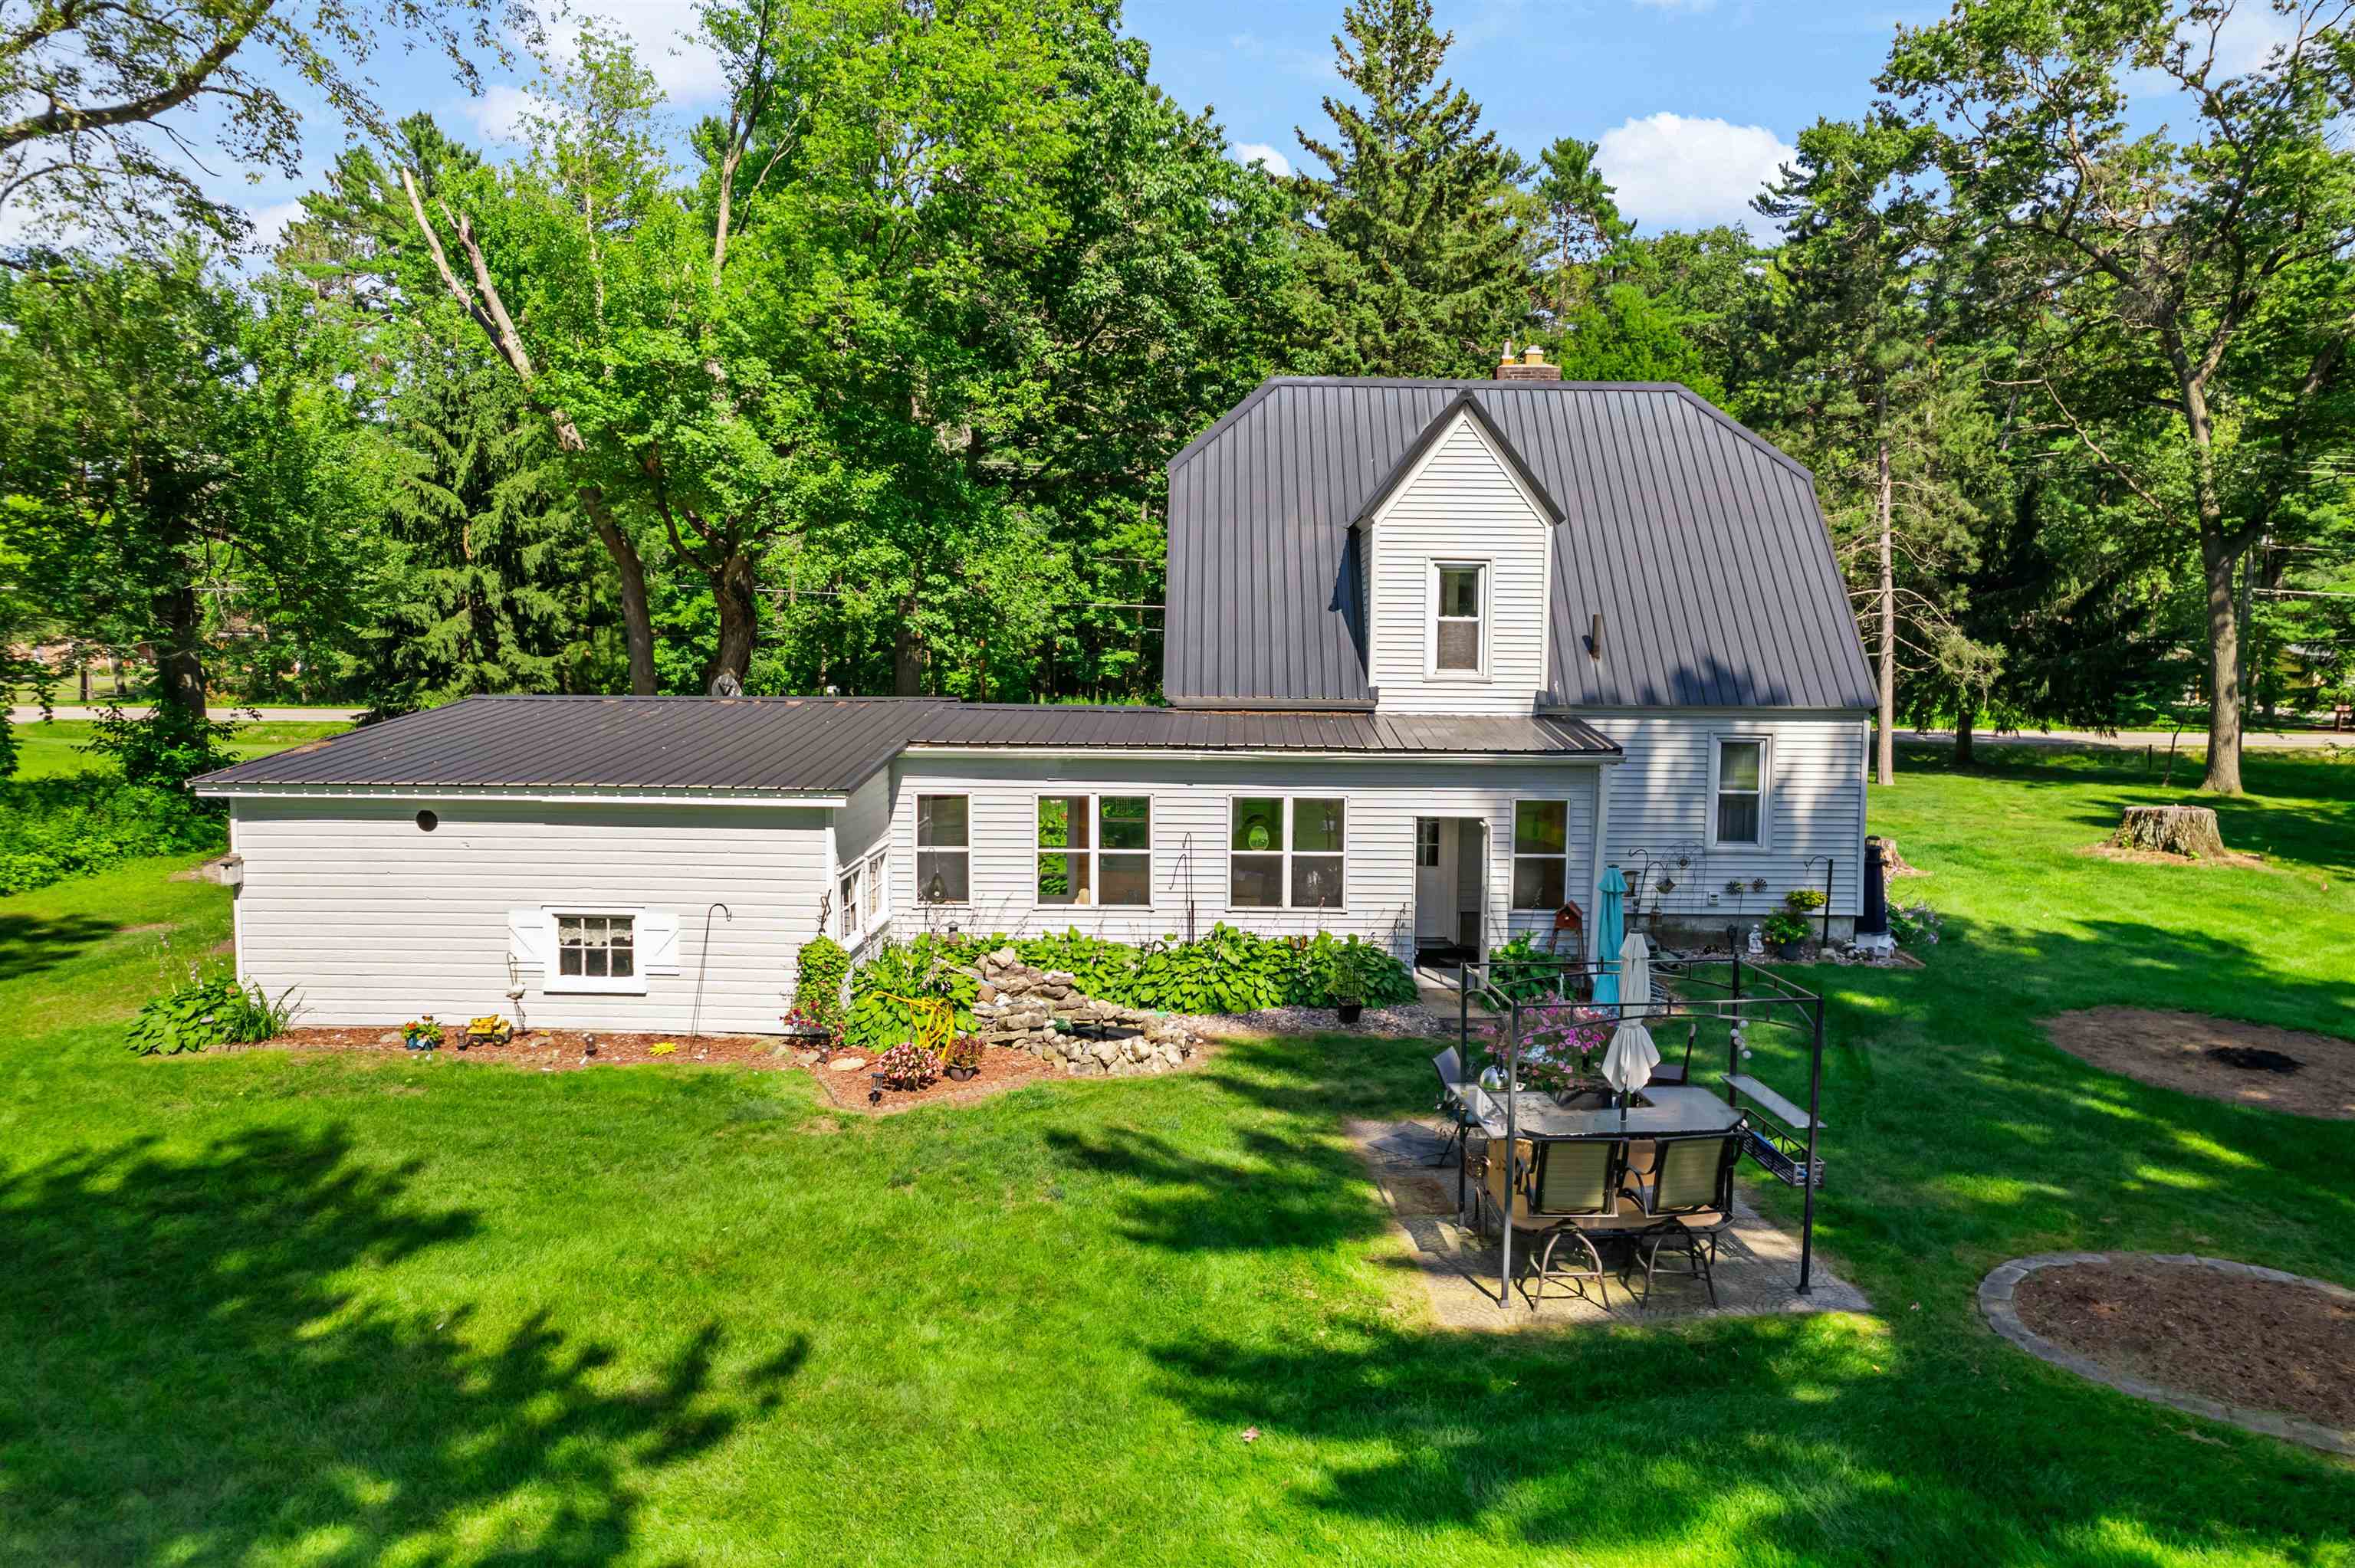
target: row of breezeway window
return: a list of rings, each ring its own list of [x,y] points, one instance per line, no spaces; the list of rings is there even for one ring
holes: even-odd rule
[[[1339,797],[1246,796],[1230,800],[1228,902],[1235,909],[1340,909],[1347,900],[1347,800]],[[1040,796],[1037,802],[1034,897],[1039,906],[1148,907],[1152,904],[1151,799],[1150,795],[1067,794]],[[970,796],[964,794],[919,794],[916,804],[916,896],[926,904],[964,905],[972,901]],[[1550,911],[1564,902],[1568,885],[1568,805],[1561,800],[1522,800],[1514,806],[1512,895],[1514,908]],[[1436,845],[1418,832],[1418,862]]]

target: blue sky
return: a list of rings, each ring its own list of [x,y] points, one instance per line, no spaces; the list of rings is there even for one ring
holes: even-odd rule
[[[1624,209],[1645,231],[1745,219],[1749,199],[1790,154],[1795,133],[1819,116],[1851,117],[1865,109],[1896,24],[1934,21],[1946,6],[1830,0],[1437,0],[1435,20],[1456,36],[1448,72],[1484,106],[1487,124],[1529,155],[1564,133],[1595,141]],[[1126,26],[1152,45],[1154,79],[1188,109],[1214,105],[1241,156],[1264,155],[1277,172],[1304,162],[1294,128],[1324,133],[1323,96],[1339,90],[1330,39],[1339,24],[1340,0],[1127,0]],[[471,100],[453,85],[444,61],[391,47],[371,64],[382,105],[394,116],[428,107],[461,133],[498,149],[529,93],[530,70],[490,74],[488,92]],[[677,0],[572,0],[633,37],[684,119],[711,108],[722,87],[713,60],[677,39],[689,11]],[[216,188],[251,210],[265,238],[292,214],[304,184],[272,176],[250,186],[224,169]],[[2281,26],[2263,0],[2243,0],[2224,54],[2239,69],[2256,63]],[[345,138],[330,116],[309,116],[311,165],[324,166]]]

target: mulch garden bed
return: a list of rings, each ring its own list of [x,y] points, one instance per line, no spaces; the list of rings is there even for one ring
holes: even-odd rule
[[[838,1054],[832,1062],[812,1064],[808,1069],[826,1097],[839,1110],[862,1114],[887,1115],[931,1105],[954,1105],[977,1100],[1057,1075],[1047,1064],[1025,1052],[984,1046],[976,1076],[962,1082],[942,1077],[920,1090],[884,1089],[871,1075],[872,1062],[853,1054]],[[853,1061],[860,1064],[855,1067],[843,1065]]]
[[[2142,1082],[2218,1100],[2318,1118],[2355,1119],[2355,1040],[2198,1014],[2124,1007],[2105,1007],[2062,1013],[2043,1022],[2053,1044],[2091,1065]],[[2273,1071],[2262,1065],[2279,1057],[2296,1065],[2293,1071]]]
[[[432,1053],[409,1053],[399,1031],[375,1027],[302,1027],[254,1045],[216,1047],[206,1054],[255,1049],[414,1057],[428,1055],[456,1061],[485,1061],[547,1071],[574,1070],[591,1066],[676,1063],[718,1063],[779,1071],[797,1065],[791,1048],[776,1037],[751,1035],[704,1035],[690,1039],[684,1033],[633,1033],[567,1030],[537,1030],[516,1035],[506,1046],[482,1044],[461,1050],[453,1043],[464,1025],[450,1032],[450,1042]],[[675,1049],[658,1054],[653,1048],[666,1042]],[[594,1056],[586,1049],[593,1038]]]
[[[944,1077],[920,1090],[882,1089],[879,1103],[868,1097],[879,1087],[870,1075],[871,1064],[851,1053],[837,1053],[831,1063],[777,1036],[634,1033],[539,1029],[517,1035],[506,1045],[476,1044],[462,1050],[450,1042],[432,1053],[408,1052],[398,1031],[374,1027],[304,1027],[255,1044],[214,1047],[207,1055],[257,1050],[318,1052],[498,1064],[549,1072],[620,1065],[723,1065],[762,1070],[806,1070],[835,1109],[861,1114],[890,1114],[926,1105],[963,1104],[1056,1075],[1049,1065],[1023,1052],[985,1047],[976,1076],[960,1083]],[[654,1047],[668,1043],[675,1049],[658,1053]],[[858,1067],[837,1067],[854,1060]],[[586,1049],[593,1038],[594,1056]]]
[[[2355,1302],[2303,1284],[2222,1275],[2204,1266],[2146,1258],[2112,1257],[2106,1262],[2043,1267],[2019,1281],[2014,1309],[2030,1330],[2109,1370],[2166,1388],[2200,1394],[2244,1409],[2278,1412],[2338,1429],[2355,1428]]]

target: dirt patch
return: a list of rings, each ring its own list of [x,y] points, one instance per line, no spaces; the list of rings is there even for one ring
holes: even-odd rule
[[[2261,855],[2229,851],[2217,855],[2191,856],[2158,851],[2118,847],[2104,842],[2083,847],[2076,853],[2087,856],[2122,863],[2184,867],[2201,866],[2219,866],[2245,869],[2264,869],[2267,864]]]
[[[2108,1006],[2064,1013],[2043,1022],[2052,1043],[2090,1064],[2142,1082],[2219,1100],[2319,1118],[2355,1119],[2355,1040],[2190,1013]],[[2252,1071],[2211,1052],[2261,1051],[2288,1057],[2299,1065],[2295,1072]]]
[[[2170,1389],[2189,1391],[2245,1409],[2278,1412],[2336,1428],[2355,1427],[2355,1302],[2307,1285],[2221,1274],[2200,1264],[2114,1257],[2106,1262],[2041,1268],[2019,1280],[2014,1298],[2019,1318],[2030,1330],[2111,1371]]]
[[[827,1064],[809,1069],[828,1101],[842,1111],[866,1115],[890,1115],[927,1106],[964,1104],[988,1097],[1055,1075],[1052,1067],[1024,1052],[985,1046],[977,1075],[962,1083],[943,1077],[919,1090],[885,1089],[871,1077],[871,1062],[855,1070],[837,1071]],[[880,1101],[869,1101],[869,1095],[880,1091]]]

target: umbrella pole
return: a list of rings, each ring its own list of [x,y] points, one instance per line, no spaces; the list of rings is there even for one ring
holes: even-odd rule
[[[1509,1288],[1513,1227],[1511,1218],[1516,1173],[1514,1167],[1518,1140],[1517,1104],[1518,1098],[1518,1055],[1520,1002],[1517,997],[1509,1000],[1507,1070],[1505,1086],[1508,1111],[1507,1180],[1500,1224],[1502,1234],[1500,1260],[1499,1310],[1510,1312]]]

